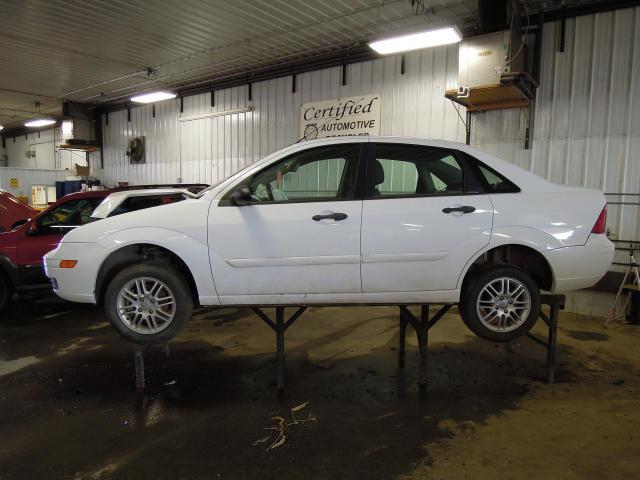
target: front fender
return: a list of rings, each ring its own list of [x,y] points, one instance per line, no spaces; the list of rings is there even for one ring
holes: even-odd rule
[[[497,228],[492,231],[490,242],[481,250],[468,260],[459,277],[457,283],[457,288],[462,288],[462,284],[467,272],[471,266],[476,260],[489,251],[497,247],[505,245],[519,245],[528,247],[541,253],[551,250],[564,247],[561,241],[555,238],[551,235],[543,231],[534,228],[522,226],[506,226]],[[553,265],[550,265],[551,271],[555,278]]]
[[[100,238],[99,242],[108,252],[103,262],[113,253],[125,247],[138,244],[153,245],[164,248],[178,256],[189,269],[195,281],[200,299],[209,302],[218,298],[209,261],[208,245],[175,230],[153,227],[136,227],[109,233]],[[101,264],[97,271],[101,268]]]

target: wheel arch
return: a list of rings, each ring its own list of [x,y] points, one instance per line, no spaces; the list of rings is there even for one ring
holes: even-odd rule
[[[145,262],[158,262],[169,263],[182,273],[189,287],[195,305],[199,305],[198,287],[192,272],[184,261],[173,251],[163,246],[147,242],[139,242],[126,245],[110,253],[101,264],[96,277],[95,292],[96,303],[101,304],[104,299],[107,287],[112,278],[124,268],[134,263]]]
[[[541,252],[530,246],[519,243],[505,243],[481,251],[467,263],[465,270],[461,275],[459,282],[461,292],[464,292],[466,286],[470,280],[477,274],[497,265],[509,265],[519,267],[530,275],[541,290],[552,290],[554,283],[554,274],[552,266]]]
[[[18,268],[9,257],[0,254],[0,276],[11,282],[13,287],[19,285],[20,281],[18,272]]]

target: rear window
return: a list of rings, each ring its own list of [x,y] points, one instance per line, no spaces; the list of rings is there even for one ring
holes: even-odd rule
[[[183,194],[178,193],[176,194],[167,194],[143,196],[132,196],[123,201],[114,211],[109,214],[109,217],[144,209],[171,203],[174,203],[186,199]]]
[[[478,164],[478,168],[485,183],[485,187],[491,192],[500,193],[511,193],[521,191],[518,187],[507,179],[493,170],[481,164]]]

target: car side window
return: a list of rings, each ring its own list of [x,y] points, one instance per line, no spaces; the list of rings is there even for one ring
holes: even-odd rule
[[[91,221],[91,215],[95,209],[101,202],[103,198],[90,198],[84,199],[71,200],[60,205],[43,215],[39,222],[38,234],[58,234],[68,232],[70,228],[83,225]]]
[[[369,169],[367,173],[373,197],[398,196],[446,195],[464,194],[464,172],[462,166],[453,154],[445,149],[425,146],[398,144],[376,144],[375,149],[375,155],[369,165]]]
[[[108,215],[110,217],[126,213],[180,201],[185,199],[185,195],[178,193],[174,194],[147,195],[143,196],[133,196],[126,199]]]
[[[512,193],[520,191],[514,184],[498,173],[478,163],[478,168],[482,176],[486,183],[486,188],[493,193]]]
[[[325,146],[302,151],[285,158],[259,172],[253,176],[248,184],[252,197],[252,203],[271,203],[317,201],[353,198],[358,163],[361,145],[352,143]]]

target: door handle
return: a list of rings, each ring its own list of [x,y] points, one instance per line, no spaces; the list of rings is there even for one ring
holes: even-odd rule
[[[320,221],[326,219],[332,219],[336,221],[346,220],[345,219],[349,216],[347,215],[348,214],[336,212],[338,213],[322,214],[318,214],[313,216],[312,219],[315,221]]]
[[[471,213],[475,211],[475,207],[471,206],[460,206],[458,207],[449,207],[442,209],[442,213],[448,214],[454,212],[460,212],[464,214],[466,214]]]

